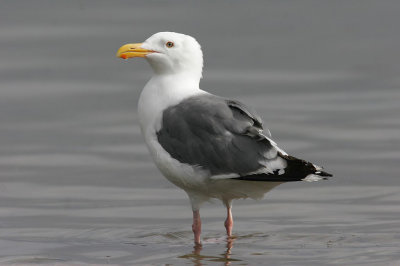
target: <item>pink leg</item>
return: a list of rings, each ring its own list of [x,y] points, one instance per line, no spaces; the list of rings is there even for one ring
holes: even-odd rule
[[[231,210],[231,206],[230,204],[226,204],[227,210],[227,217],[224,224],[226,229],[227,235],[229,237],[233,236],[232,235],[233,223],[233,219]]]
[[[194,234],[194,241],[196,245],[201,244],[201,236],[200,238],[201,232],[201,222],[199,210],[195,211],[193,211],[193,219],[192,230]]]

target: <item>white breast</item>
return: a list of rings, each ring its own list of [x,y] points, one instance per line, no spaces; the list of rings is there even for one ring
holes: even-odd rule
[[[176,75],[168,75],[166,76],[155,76],[148,82],[143,90],[139,99],[138,110],[140,126],[148,148],[157,166],[167,179],[176,185],[186,190],[193,188],[197,189],[204,185],[204,179],[209,176],[204,170],[196,169],[186,164],[182,164],[170,156],[162,147],[158,142],[156,132],[161,129],[163,111],[169,107],[177,104],[186,98],[207,92],[199,89],[198,82]]]

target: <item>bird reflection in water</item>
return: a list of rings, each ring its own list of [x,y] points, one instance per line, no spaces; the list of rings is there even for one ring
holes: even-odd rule
[[[241,261],[238,259],[231,258],[231,250],[232,250],[235,239],[234,237],[228,237],[226,240],[226,251],[218,256],[212,255],[208,255],[202,254],[203,248],[202,244],[196,244],[194,245],[192,253],[180,256],[178,257],[181,258],[188,259],[192,261],[194,266],[200,266],[204,264],[202,263],[206,261],[213,262],[219,262],[224,263],[221,265],[231,265],[232,260],[233,261]]]

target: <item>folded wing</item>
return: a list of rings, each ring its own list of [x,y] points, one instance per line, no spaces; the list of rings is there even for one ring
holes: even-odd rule
[[[209,94],[189,98],[174,106],[170,107],[163,112],[162,124],[161,128],[157,133],[158,140],[163,148],[175,159],[182,163],[198,167],[209,172],[211,178],[217,179],[222,178],[234,178],[244,180],[282,182],[303,180],[310,175],[318,175],[322,173],[329,175],[313,164],[288,155],[271,140],[269,131],[264,129],[262,121],[255,111],[236,101],[226,99]]]

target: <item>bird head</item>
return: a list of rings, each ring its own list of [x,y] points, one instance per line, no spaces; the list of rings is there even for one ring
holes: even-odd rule
[[[119,48],[116,56],[125,59],[136,57],[143,57],[148,61],[156,74],[177,74],[181,73],[190,74],[200,78],[202,74],[203,62],[203,55],[199,43],[191,36],[173,32],[159,32],[150,37],[142,43],[126,44]]]

